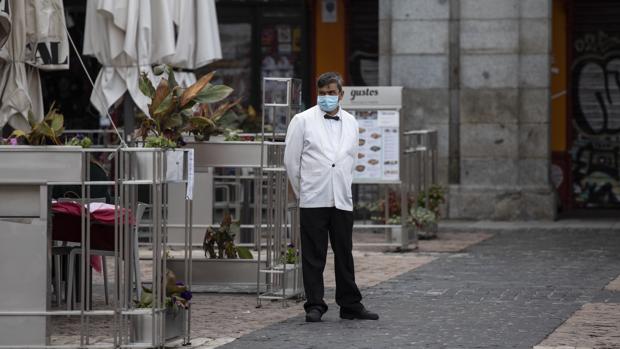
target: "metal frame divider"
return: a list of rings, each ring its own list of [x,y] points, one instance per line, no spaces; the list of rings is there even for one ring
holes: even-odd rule
[[[303,298],[301,260],[298,256],[292,265],[286,263],[286,254],[289,242],[297,249],[301,247],[298,220],[298,202],[289,202],[290,195],[287,175],[283,164],[284,152],[284,133],[292,117],[301,110],[301,80],[292,78],[272,78],[268,77],[263,79],[263,110],[261,148],[261,166],[258,171],[255,183],[255,197],[258,207],[255,218],[256,245],[259,249],[257,275],[257,307],[261,307],[262,299],[283,300],[282,306],[286,306],[286,300],[295,297]],[[265,251],[266,266],[261,268],[261,254],[262,240],[264,233],[266,242]],[[260,283],[264,276],[265,291],[261,292]],[[273,142],[264,142],[267,137]],[[263,198],[267,199],[263,208]],[[266,221],[263,225],[263,214]],[[283,109],[284,113],[278,114]]]
[[[438,135],[437,130],[411,130],[403,132],[404,141],[405,145],[403,161],[404,168],[407,175],[403,177],[402,185],[401,206],[404,208],[408,206],[408,199],[413,197],[413,207],[417,207],[419,194],[424,192],[425,202],[429,203],[429,190],[431,186],[437,183],[438,139]],[[402,217],[408,217],[410,213],[403,210]],[[436,225],[431,229],[436,233]],[[417,231],[414,232],[417,239]]]
[[[81,189],[81,243],[80,273],[81,277],[80,296],[80,310],[49,310],[49,303],[47,311],[22,311],[0,312],[0,317],[17,316],[44,316],[48,319],[53,316],[79,316],[79,343],[56,345],[50,344],[52,334],[49,330],[49,321],[45,345],[4,345],[0,343],[0,348],[39,348],[44,349],[61,348],[65,349],[78,348],[162,348],[171,342],[166,339],[166,325],[165,321],[166,305],[166,277],[167,219],[167,151],[156,148],[95,148],[81,150],[81,173],[79,182],[52,182],[40,183],[41,189],[45,193],[48,203],[51,196],[47,187],[54,185],[79,185]],[[90,293],[91,289],[90,281],[92,277],[90,268],[91,246],[91,217],[87,212],[92,186],[112,186],[114,193],[114,259],[115,281],[113,302],[110,309],[92,310]],[[151,281],[154,303],[150,310],[136,308],[134,302],[132,272],[141,272],[135,268],[131,258],[140,258],[135,254],[132,224],[129,216],[129,212],[137,212],[137,185],[150,185],[153,205],[153,277]],[[114,165],[114,181],[91,181],[89,164],[93,153],[108,153]],[[184,260],[186,267],[184,278],[190,291],[192,287],[191,250],[192,222],[191,200],[186,197]],[[112,316],[112,335],[105,338],[104,342],[91,344],[92,331],[90,319],[94,316]],[[131,338],[135,335],[130,329],[135,325],[136,317],[151,315],[151,343],[137,343]],[[183,345],[190,345],[191,304],[183,314],[182,335],[173,339],[181,339]],[[183,182],[187,188],[189,175],[188,156],[189,150],[183,150]],[[143,174],[145,160],[151,163],[149,169]],[[51,267],[47,267],[47,273],[50,280]],[[41,207],[50,207],[42,202]],[[51,260],[51,250],[47,260]]]

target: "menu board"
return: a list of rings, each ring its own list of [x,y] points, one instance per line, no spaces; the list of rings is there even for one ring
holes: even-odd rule
[[[375,182],[390,181],[399,181],[399,112],[395,110],[349,110],[350,113],[356,117],[359,125],[359,149],[356,161],[354,176],[354,180]]]

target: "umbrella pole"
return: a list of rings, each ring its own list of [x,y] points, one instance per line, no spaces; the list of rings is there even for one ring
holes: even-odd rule
[[[131,142],[131,136],[135,129],[135,112],[134,103],[129,92],[125,92],[122,104],[123,104],[124,137],[126,142]]]

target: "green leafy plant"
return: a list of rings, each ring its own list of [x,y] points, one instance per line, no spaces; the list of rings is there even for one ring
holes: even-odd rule
[[[64,116],[60,114],[57,108],[53,104],[41,122],[36,122],[34,119],[34,115],[30,110],[28,114],[28,121],[32,130],[27,132],[22,130],[14,130],[9,137],[9,139],[16,139],[18,144],[43,145],[50,143],[57,145],[61,145],[59,137],[64,131]]]
[[[419,228],[423,228],[428,226],[437,222],[437,216],[430,210],[423,207],[416,207],[410,209],[409,214],[409,221],[411,225],[414,225]]]
[[[143,118],[139,131],[139,136],[149,145],[154,146],[158,145],[167,148],[183,144],[182,133],[189,132],[202,137],[223,131],[217,126],[217,121],[229,111],[238,101],[220,103],[213,112],[211,105],[222,101],[232,93],[233,89],[224,85],[215,85],[210,83],[215,73],[211,72],[200,78],[197,82],[186,88],[182,88],[176,81],[173,69],[165,64],[154,68],[155,75],[160,75],[167,72],[167,78],[162,77],[156,89],[146,73],[142,73],[139,79],[139,87],[141,92],[152,100],[148,106],[149,112],[148,117]]]
[[[285,251],[282,251],[282,254],[280,258],[280,262],[283,264],[295,264],[298,262],[299,258],[299,251],[295,246],[293,243],[288,243]]]
[[[166,286],[164,302],[166,307],[170,308],[176,305],[180,308],[186,309],[189,307],[189,303],[192,298],[192,293],[183,282],[178,282],[175,275],[171,270],[167,270],[165,277],[166,277]],[[135,302],[138,308],[152,308],[154,300],[152,289],[143,286],[140,300]]]
[[[426,201],[426,196],[423,192],[418,195],[417,201],[417,205],[428,209],[434,213],[439,219],[440,215],[440,205],[445,202],[445,188],[439,185],[434,184],[430,186],[428,190],[428,205]]]
[[[70,139],[70,140],[66,142],[66,145],[76,146],[80,146],[83,148],[89,148],[91,147],[93,142],[92,141],[89,137],[81,137],[77,136]]]
[[[230,213],[225,213],[219,228],[208,227],[205,233],[203,241],[203,249],[205,252],[205,258],[207,255],[214,260],[216,258],[221,259],[225,258],[234,259],[238,258],[243,259],[252,259],[253,256],[249,249],[242,247],[235,246],[234,241],[236,235],[240,230],[240,225],[239,221],[233,222]]]

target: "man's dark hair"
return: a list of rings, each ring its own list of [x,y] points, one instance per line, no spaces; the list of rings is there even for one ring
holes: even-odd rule
[[[339,91],[343,91],[342,90],[343,81],[342,78],[338,73],[334,72],[327,72],[320,75],[317,80],[317,88],[321,88],[330,84],[335,83],[336,83]]]

